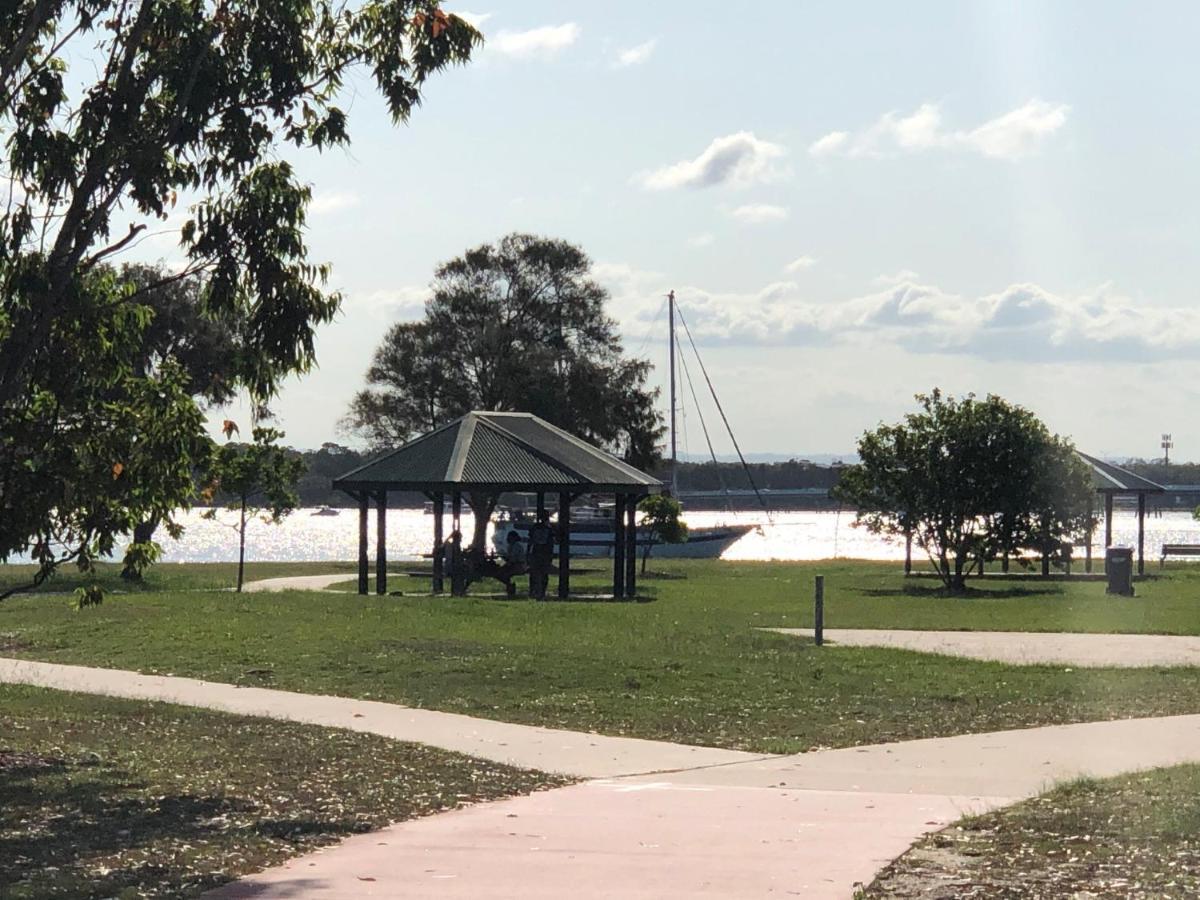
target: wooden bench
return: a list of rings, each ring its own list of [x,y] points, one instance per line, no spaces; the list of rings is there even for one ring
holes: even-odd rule
[[[1164,544],[1162,548],[1160,562],[1160,567],[1165,566],[1165,562],[1168,556],[1177,557],[1200,557],[1200,544]]]

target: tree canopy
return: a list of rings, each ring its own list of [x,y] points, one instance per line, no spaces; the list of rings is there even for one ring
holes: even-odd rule
[[[423,320],[393,324],[376,351],[366,377],[368,387],[356,396],[344,423],[377,447],[394,446],[474,409],[531,412],[575,434],[606,447],[639,466],[653,464],[664,428],[655,407],[657,392],[646,386],[650,363],[626,356],[613,320],[604,311],[608,293],[591,276],[591,261],[582,249],[565,241],[518,233],[471,249],[437,268]]]
[[[198,275],[202,280],[196,299],[202,317],[234,330],[239,350],[219,391],[245,389],[256,403],[269,399],[283,379],[313,365],[313,329],[334,316],[341,298],[326,287],[329,267],[310,261],[303,234],[310,191],[283,156],[284,147],[318,150],[349,143],[348,116],[338,103],[343,83],[352,70],[370,74],[396,122],[407,120],[431,74],[468,59],[481,37],[464,19],[444,13],[435,0],[367,0],[357,4],[312,0],[284,4],[257,0],[18,0],[0,7],[0,137],[5,149],[0,186],[0,561],[25,552],[41,564],[40,581],[61,561],[111,553],[118,537],[149,518],[164,518],[193,499],[193,471],[208,450],[185,351],[178,345],[146,365],[140,347],[162,316],[146,301],[149,292]],[[173,215],[181,215],[182,267],[149,284],[109,268],[141,237]]]
[[[846,468],[835,491],[840,499],[857,507],[857,523],[875,533],[911,537],[924,549],[939,576],[951,590],[962,591],[972,565],[1026,550],[1057,557],[1072,536],[1087,530],[1092,522],[1090,474],[1068,441],[1051,433],[1032,412],[991,395],[981,400],[970,394],[960,400],[935,391],[917,397],[920,409],[895,425],[883,425],[863,435],[858,445],[860,464]]]

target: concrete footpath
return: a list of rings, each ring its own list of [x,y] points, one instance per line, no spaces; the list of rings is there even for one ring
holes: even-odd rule
[[[921,836],[969,812],[980,812],[1040,793],[1057,781],[1085,774],[1100,776],[1200,759],[1200,715],[1030,729],[801,754],[660,776],[606,779],[399,824],[292,861],[214,892],[213,898],[364,897],[445,898],[494,897],[796,897],[845,900]]]
[[[759,754],[515,724],[381,702],[234,685],[174,676],[144,675],[136,672],[0,658],[0,683],[14,683],[134,699],[168,702],[246,715],[267,717],[376,734],[397,740],[412,741],[518,767],[588,778],[662,772],[749,761],[763,758]]]
[[[358,576],[352,572],[337,573],[302,576],[287,576],[246,582],[243,586],[243,592],[269,592],[289,590],[304,590],[323,591],[338,583],[353,582]]]
[[[571,773],[592,779],[578,785],[406,822],[304,856],[212,892],[212,898],[493,897],[768,897],[845,898],[915,840],[968,812],[982,811],[1039,793],[1057,781],[1085,774],[1100,776],[1200,759],[1200,715],[1048,727],[782,756],[766,756],[514,725],[363,701],[232,686],[179,678],[0,659],[0,680],[178,703],[368,731],[545,770]]]
[[[827,643],[841,646],[890,648],[1021,665],[1043,664],[1082,667],[1123,667],[1200,666],[1200,637],[1166,635],[956,631],[926,631],[859,629],[825,629],[823,633]],[[812,639],[812,629],[788,628],[763,628],[763,630]]]

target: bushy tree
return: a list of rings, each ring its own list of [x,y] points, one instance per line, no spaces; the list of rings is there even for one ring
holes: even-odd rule
[[[641,525],[647,535],[643,550],[641,570],[645,574],[652,547],[659,543],[682,543],[688,541],[688,527],[682,519],[682,506],[679,501],[665,494],[646,496],[639,505],[642,515]]]
[[[579,436],[609,448],[639,467],[653,464],[664,428],[655,407],[656,392],[647,387],[648,361],[626,357],[613,320],[604,312],[608,294],[591,276],[591,261],[581,249],[565,241],[513,233],[492,244],[481,245],[438,267],[423,320],[394,324],[376,351],[367,375],[367,388],[356,396],[344,423],[377,447],[391,447],[475,409],[531,412]]]
[[[40,565],[37,582],[68,558],[84,562],[112,551],[116,537],[153,518],[164,519],[193,500],[192,472],[205,452],[203,425],[179,347],[149,368],[139,367],[140,347],[154,325],[148,294],[198,274],[203,278],[198,300],[203,316],[236,330],[239,348],[227,386],[246,389],[256,404],[269,398],[284,378],[313,365],[313,329],[334,316],[340,297],[325,288],[328,268],[310,261],[303,234],[310,192],[281,153],[285,146],[316,149],[348,144],[348,117],[337,101],[344,80],[353,69],[370,73],[396,121],[407,119],[431,74],[467,59],[481,36],[461,18],[443,13],[436,0],[366,0],[357,4],[312,0],[284,4],[256,0],[17,0],[0,6],[0,138],[4,144],[0,205],[0,561],[28,551]],[[184,266],[147,285],[105,270],[148,229],[177,210],[187,212],[180,232]]]
[[[1050,553],[1072,535],[1089,528],[1091,478],[1068,441],[1051,434],[1032,412],[990,395],[982,401],[971,394],[960,400],[935,391],[917,397],[920,409],[895,425],[883,425],[864,434],[858,445],[860,464],[845,468],[835,494],[858,510],[856,523],[875,533],[899,536],[911,534],[916,544],[925,550],[936,572],[951,591],[962,592],[972,565],[1025,549]]]
[[[203,280],[198,274],[176,279],[164,265],[128,264],[121,267],[118,276],[121,281],[130,285],[152,315],[142,336],[140,352],[133,362],[134,376],[143,379],[160,377],[163,366],[170,362],[179,366],[185,379],[185,388],[202,410],[228,402],[236,395],[238,362],[242,349],[242,328],[228,317],[217,319],[206,314],[203,302]],[[139,580],[147,563],[159,554],[152,540],[161,521],[152,515],[135,525],[124,559],[121,575],[128,580]]]
[[[299,498],[295,489],[296,482],[304,473],[306,465],[302,457],[294,451],[276,445],[284,434],[274,429],[257,427],[253,429],[251,443],[226,443],[217,450],[210,464],[209,473],[210,482],[206,489],[208,496],[222,495],[228,499],[225,508],[238,514],[234,528],[239,537],[238,569],[236,590],[241,593],[244,577],[246,531],[249,520],[261,516],[266,523],[278,524],[298,506]],[[212,508],[203,515],[213,520],[218,517],[218,508]],[[232,424],[226,423],[226,435],[232,437]]]

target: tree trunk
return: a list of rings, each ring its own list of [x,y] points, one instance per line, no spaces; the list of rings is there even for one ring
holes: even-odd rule
[[[244,572],[245,533],[246,529],[246,499],[243,495],[241,502],[239,533],[239,554],[237,583],[236,592],[242,592]]]
[[[472,510],[474,522],[473,534],[470,548],[486,551],[487,529],[498,499],[498,495],[492,494],[483,494],[473,492],[467,495],[467,501]]]
[[[958,594],[962,594],[966,592],[966,582],[965,573],[968,560],[965,554],[959,553],[955,555],[954,566],[954,572],[949,584],[951,593]]]
[[[647,565],[653,544],[653,540],[648,540],[643,551],[641,569],[641,574],[646,576],[647,570]]]
[[[146,543],[151,541],[160,521],[156,516],[148,520],[135,525],[133,533],[133,543]],[[131,559],[126,555],[123,568],[120,574],[122,579],[129,581],[141,581],[142,577],[140,572],[134,567]]]

